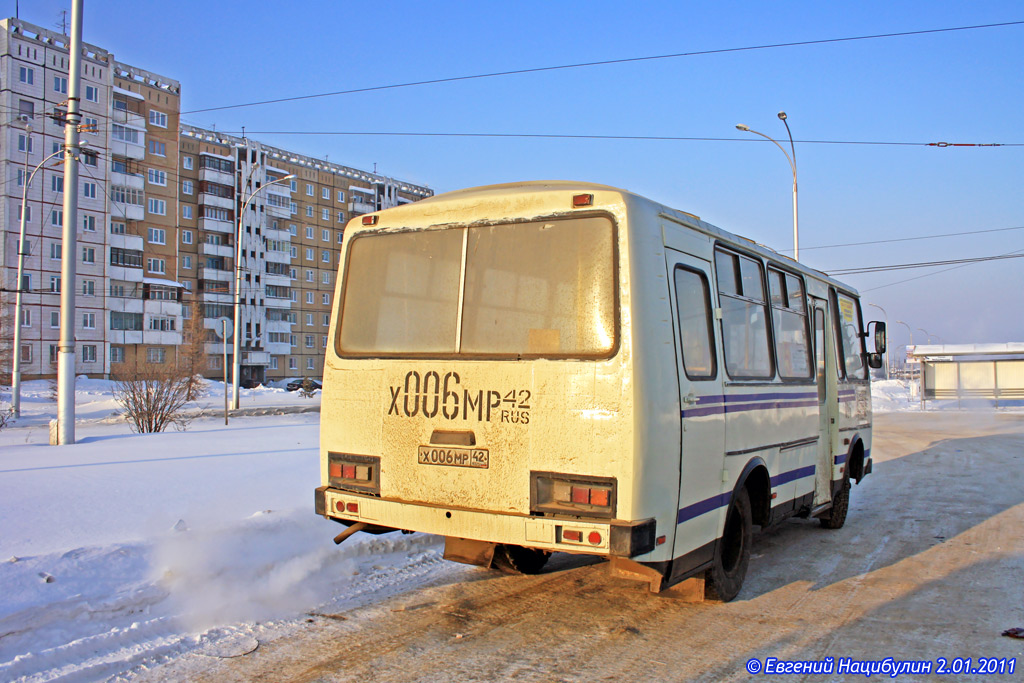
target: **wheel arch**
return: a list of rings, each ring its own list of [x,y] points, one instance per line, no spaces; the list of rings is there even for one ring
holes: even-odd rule
[[[756,456],[748,461],[737,480],[732,493],[734,499],[741,489],[746,488],[750,499],[751,507],[752,522],[763,527],[769,524],[771,517],[771,480],[767,466],[761,457]]]
[[[846,460],[847,471],[851,479],[859,483],[866,474],[864,470],[865,466],[865,459],[866,451],[863,440],[859,434],[855,434],[851,439],[850,445],[847,453]]]

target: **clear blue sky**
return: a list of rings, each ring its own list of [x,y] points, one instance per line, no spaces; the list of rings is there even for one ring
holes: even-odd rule
[[[734,128],[740,122],[779,139],[787,134],[775,113],[784,108],[796,140],[1024,143],[1024,30],[1022,26],[709,55],[432,85],[182,116],[186,122],[227,131],[247,130],[254,138],[299,151],[428,185],[438,192],[498,182],[557,178],[598,182],[633,190],[782,251],[792,247],[791,174],[780,150]],[[85,0],[85,40],[111,50],[118,59],[182,81],[183,111],[276,98],[453,76],[610,59],[1024,20],[1021,2],[574,2],[295,2],[142,2]],[[1024,231],[814,251],[812,246],[1024,226],[1024,147],[954,148],[798,144],[802,262],[824,269],[983,256],[1024,250]],[[850,276],[843,278],[888,312],[892,347],[907,343],[907,331],[896,319],[910,322],[917,344],[927,339],[924,330],[951,343],[1024,341],[1024,263],[1023,259],[977,264],[883,288],[938,269]],[[738,141],[711,142],[295,136],[254,131],[384,131],[654,135],[734,138]],[[21,18],[49,28],[58,27],[67,0],[22,0]],[[2,0],[6,14],[14,15],[14,1]]]

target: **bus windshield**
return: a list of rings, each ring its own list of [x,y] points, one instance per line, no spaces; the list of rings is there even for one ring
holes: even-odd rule
[[[349,248],[336,344],[338,355],[452,355],[517,357],[600,357],[609,355],[615,348],[615,276],[613,223],[606,217],[577,218],[468,227],[366,234],[353,238]]]

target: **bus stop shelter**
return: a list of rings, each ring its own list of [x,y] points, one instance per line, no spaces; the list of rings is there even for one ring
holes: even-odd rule
[[[997,407],[1024,403],[1024,343],[918,345],[908,348],[907,364],[919,364],[921,383],[920,395],[922,409],[926,408],[926,400],[957,400],[959,408],[966,402],[991,401]]]

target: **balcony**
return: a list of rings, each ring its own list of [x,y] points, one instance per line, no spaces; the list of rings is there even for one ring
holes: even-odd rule
[[[233,304],[233,297],[225,286],[224,291],[210,290],[204,290],[201,295],[201,300],[206,303]]]
[[[218,256],[228,258],[234,258],[235,254],[235,250],[231,245],[213,244],[203,242],[200,250],[203,255],[212,256]]]
[[[137,235],[121,234],[109,234],[108,241],[109,246],[134,251],[144,251],[144,242],[142,237]]]
[[[232,271],[228,270],[200,266],[198,274],[199,279],[203,280],[219,282],[231,282],[233,278],[233,274]]]
[[[211,206],[231,210],[235,210],[235,202],[233,198],[228,198],[220,197],[212,194],[202,193],[199,196],[199,205]]]
[[[205,342],[204,347],[205,353],[209,355],[222,355],[225,351],[225,343],[219,340],[215,342]],[[227,356],[233,356],[233,345],[232,340],[227,340],[226,348]]]
[[[107,277],[111,279],[121,280],[129,282],[142,282],[144,274],[142,267],[134,267],[107,265]]]
[[[113,218],[123,218],[127,220],[142,221],[145,217],[145,210],[143,206],[139,205],[120,202],[111,201],[111,214]]]
[[[267,272],[265,272],[262,279],[265,284],[288,287],[291,283],[291,279],[289,275],[284,275]]]
[[[265,206],[267,215],[277,218],[287,218],[291,215],[289,206],[279,206],[268,203]]]
[[[206,181],[229,186],[234,187],[235,182],[235,178],[234,174],[221,171],[206,167],[200,166],[199,177],[199,181]]]
[[[248,365],[261,365],[268,366],[270,363],[270,353],[263,351],[247,351],[242,354],[241,364]]]
[[[349,202],[348,207],[349,212],[353,215],[357,215],[371,213],[377,210],[376,206],[374,204],[363,201],[354,200],[354,201]]]
[[[122,186],[138,190],[145,190],[145,177],[140,174],[111,171],[111,184]]]
[[[144,132],[146,129],[146,121],[144,116],[134,112],[113,108],[112,113],[112,120],[117,123],[132,127]]]
[[[268,250],[265,254],[265,259],[270,262],[285,264],[290,264],[290,255],[288,252],[278,251],[272,251]]]
[[[232,234],[235,232],[235,224],[231,221],[226,221],[205,217],[199,217],[198,222],[199,230]]]

